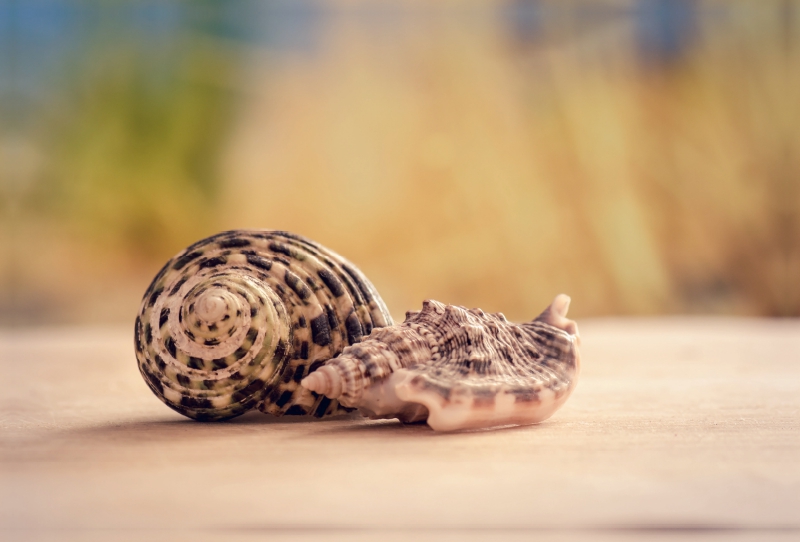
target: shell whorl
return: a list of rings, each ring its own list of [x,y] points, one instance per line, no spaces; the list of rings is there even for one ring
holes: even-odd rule
[[[421,311],[407,313],[404,323],[376,330],[363,342],[346,348],[342,354],[302,381],[303,386],[339,400],[342,405],[360,408],[363,413],[372,417],[398,417],[406,422],[428,418],[431,427],[447,430],[498,425],[505,423],[534,423],[551,415],[565,400],[575,385],[579,371],[578,334],[577,325],[565,317],[570,298],[561,294],[541,315],[531,322],[513,325],[501,314],[488,314],[480,310],[425,301]],[[409,403],[417,403],[421,408],[409,408]]]
[[[420,325],[417,319],[407,317],[406,321],[402,324],[373,331],[367,340],[347,349],[338,357],[329,361],[302,381],[302,385],[310,390],[338,400],[340,404],[349,407],[357,407],[365,389],[373,383],[384,379],[399,369],[433,360],[436,353],[438,339],[424,324]],[[425,301],[423,311],[444,306],[435,301]]]
[[[337,254],[305,238],[288,232],[257,230],[233,230],[194,243],[165,264],[144,295],[135,328],[135,343],[139,369],[151,390],[169,406],[186,416],[201,420],[218,420],[234,417],[256,407],[271,414],[312,414],[319,417],[346,411],[336,402],[299,386],[300,379],[349,346],[357,343],[374,329],[392,324],[391,316],[373,286],[355,266]]]

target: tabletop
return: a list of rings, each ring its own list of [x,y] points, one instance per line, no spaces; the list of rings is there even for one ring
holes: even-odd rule
[[[250,413],[228,422],[202,423],[185,419],[162,404],[142,382],[134,358],[132,329],[115,327],[17,328],[0,329],[0,374],[2,378],[0,532],[4,540],[416,540],[708,540],[800,540],[800,320],[683,318],[604,319],[581,322],[583,371],[576,391],[560,412],[539,425],[438,435],[425,425],[404,425],[395,421],[368,421],[355,416],[321,421]]]

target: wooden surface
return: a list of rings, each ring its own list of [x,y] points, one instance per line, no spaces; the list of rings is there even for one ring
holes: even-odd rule
[[[2,540],[497,540],[645,540],[800,540],[800,321],[660,319],[582,321],[583,374],[575,394],[551,420],[537,426],[456,434],[435,434],[425,426],[346,419],[321,422],[277,420],[253,413],[227,423],[205,424],[184,419],[158,401],[141,380],[134,360],[131,329],[57,329],[0,331],[2,384]]]

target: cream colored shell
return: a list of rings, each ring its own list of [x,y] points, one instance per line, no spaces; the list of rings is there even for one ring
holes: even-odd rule
[[[344,349],[342,354],[328,362],[301,382],[304,387],[338,400],[342,405],[359,408],[361,413],[372,418],[398,418],[406,422],[426,421],[434,430],[448,431],[540,422],[551,416],[566,400],[574,388],[580,371],[579,342],[577,325],[566,317],[570,297],[562,294],[535,320],[521,324],[510,324],[502,314],[487,314],[480,310],[425,301],[421,311],[408,313],[404,323],[376,330],[362,342]]]

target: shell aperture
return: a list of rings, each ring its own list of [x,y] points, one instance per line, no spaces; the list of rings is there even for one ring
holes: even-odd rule
[[[199,420],[218,420],[231,418],[254,408],[273,414],[312,414],[318,417],[346,412],[336,401],[302,388],[298,383],[306,375],[377,328],[393,324],[387,308],[368,279],[350,262],[315,242],[288,232],[261,230],[233,230],[204,239],[181,251],[162,268],[144,295],[135,326],[135,345],[139,369],[150,389],[169,406],[184,415]]]
[[[359,408],[361,413],[372,418],[398,418],[405,422],[426,421],[433,429],[443,431],[538,423],[550,417],[566,400],[576,385],[580,369],[579,338],[576,322],[566,318],[570,298],[562,294],[535,320],[521,324],[512,324],[501,314],[487,314],[481,310],[443,304],[435,301],[425,301],[421,311],[407,313],[404,323],[376,330],[362,342],[348,347],[336,358],[330,360],[301,382],[304,387],[337,399],[342,405]]]

